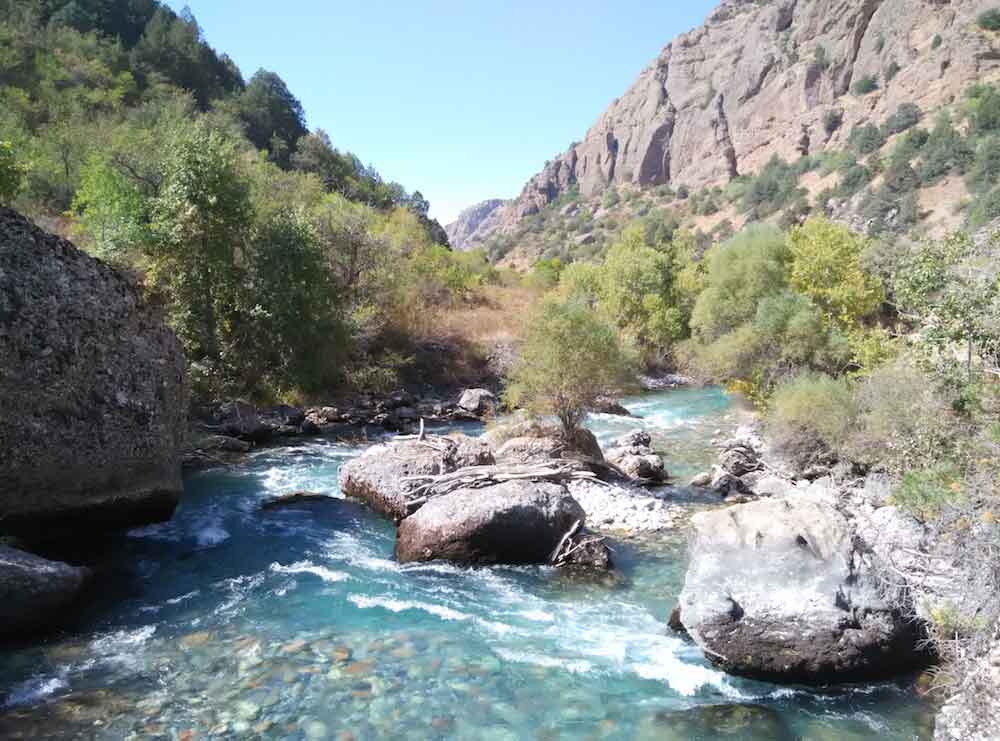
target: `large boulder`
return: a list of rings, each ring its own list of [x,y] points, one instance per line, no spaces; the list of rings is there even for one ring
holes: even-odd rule
[[[585,512],[561,484],[513,481],[477,489],[463,489],[432,499],[415,513],[402,521],[397,532],[396,555],[401,562],[424,561],[440,559],[461,563],[494,563],[527,564],[547,562],[565,534],[578,522],[585,520]]]
[[[784,682],[822,683],[888,675],[908,669],[926,660],[917,647],[920,636],[914,626],[882,598],[859,539],[825,492],[809,490],[787,498],[761,500],[694,516],[690,560],[680,601],[682,623],[710,660],[731,673]]]
[[[185,363],[179,342],[137,284],[125,274],[75,248],[71,243],[42,231],[13,210],[0,208],[0,452],[0,531],[29,537],[143,523],[170,518],[182,490],[181,451],[186,425]]]
[[[473,415],[480,416],[491,413],[495,410],[497,400],[495,395],[487,389],[466,389],[461,395],[457,403],[457,407],[463,411]]]
[[[421,484],[412,477],[450,473],[458,469],[476,465],[488,465],[493,463],[493,457],[486,443],[462,436],[450,437],[429,437],[425,440],[410,439],[393,441],[371,447],[360,456],[344,464],[339,471],[339,484],[343,495],[366,502],[371,507],[398,522],[412,513],[417,507],[410,502],[415,498],[414,493]]]
[[[64,618],[65,610],[75,602],[87,584],[91,575],[88,569],[72,566],[65,563],[52,561],[8,547],[0,545],[0,638],[32,633],[60,622]]]
[[[655,453],[651,446],[652,442],[651,437],[646,431],[637,429],[630,432],[615,441],[610,449],[604,451],[605,459],[630,478],[649,483],[660,483],[666,480],[668,476],[661,457]]]

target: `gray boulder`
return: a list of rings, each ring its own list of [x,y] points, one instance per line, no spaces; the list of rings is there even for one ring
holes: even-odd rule
[[[496,396],[488,390],[484,389],[466,389],[462,394],[457,403],[458,408],[472,415],[480,416],[494,412],[497,401]]]
[[[561,484],[514,481],[477,489],[464,489],[434,498],[400,524],[397,534],[396,555],[401,562],[445,560],[461,563],[498,563],[521,564],[546,563],[563,537],[575,523],[585,519],[584,510]]]
[[[783,682],[825,683],[888,675],[915,667],[927,659],[917,648],[920,637],[912,624],[882,599],[870,566],[856,547],[856,540],[847,520],[833,505],[832,499],[817,492],[804,492],[788,498],[763,500],[694,516],[690,560],[680,601],[682,624],[711,661],[730,673]]]
[[[1000,640],[996,640],[988,654],[977,661],[956,692],[945,703],[936,716],[934,741],[994,741],[1000,737]]]
[[[345,496],[358,499],[398,522],[412,513],[416,508],[408,503],[421,483],[410,479],[415,476],[444,474],[472,465],[488,465],[493,462],[492,455],[483,443],[471,441],[467,438],[429,437],[423,442],[414,439],[394,441],[371,447],[360,456],[344,464],[339,471],[339,483],[341,491]]]
[[[71,243],[41,230],[11,209],[0,208],[0,452],[0,532],[37,536],[146,523],[170,518],[182,491],[181,450],[186,432],[187,399],[184,358],[179,342],[141,288],[130,277],[74,247]]]
[[[660,483],[668,478],[662,459],[651,448],[652,437],[643,430],[633,430],[615,441],[610,449],[604,452],[605,459],[628,477],[645,482]]]
[[[46,559],[11,548],[0,545],[0,638],[31,633],[58,623],[62,619],[65,610],[75,602],[92,576],[88,569]]]

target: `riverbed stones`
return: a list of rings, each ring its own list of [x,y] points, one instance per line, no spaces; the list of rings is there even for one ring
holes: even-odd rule
[[[187,395],[184,358],[179,341],[139,285],[124,273],[84,253],[69,242],[43,231],[12,209],[0,208],[0,420],[0,452],[0,532],[39,537],[159,521],[170,518],[182,491],[180,448],[186,431]]]
[[[513,481],[476,489],[464,489],[434,498],[399,525],[395,553],[401,562],[424,561],[440,559],[461,563],[498,563],[521,564],[546,563],[563,536],[577,522],[586,520],[583,509],[562,485],[542,482]]]
[[[835,507],[831,498],[818,491],[753,502],[693,516],[688,570],[680,600],[682,624],[712,662],[732,673],[774,681],[820,683],[885,676],[917,666],[927,659],[916,647],[920,637],[913,625],[881,598],[873,573],[845,517]]]
[[[653,451],[651,437],[645,430],[638,429],[630,432],[615,441],[609,449],[604,452],[605,459],[630,478],[652,484],[661,483],[667,479],[667,474],[662,459]]]
[[[91,574],[89,570],[64,563],[48,560],[35,555],[0,545],[0,637],[28,634],[56,624],[64,619],[66,610],[77,600],[89,581]]]

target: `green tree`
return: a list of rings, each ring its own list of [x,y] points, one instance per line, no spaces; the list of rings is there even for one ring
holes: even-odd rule
[[[506,398],[512,406],[526,409],[532,414],[557,416],[566,437],[571,438],[600,398],[618,393],[628,384],[631,367],[628,359],[623,352],[613,328],[599,320],[586,306],[579,303],[549,300],[544,302],[531,319],[519,358],[508,379]]]
[[[258,149],[268,150],[275,161],[282,165],[288,165],[290,151],[307,132],[304,122],[304,111],[301,104],[290,91],[284,81],[276,73],[261,69],[251,79],[239,99],[240,114],[247,127],[247,136]]]
[[[173,302],[174,322],[192,360],[216,363],[223,359],[220,332],[240,304],[240,291],[244,281],[242,256],[248,228],[252,221],[248,183],[239,170],[236,148],[218,133],[199,126],[183,134],[172,145],[163,166],[164,180],[159,194],[150,205],[150,238],[148,248],[151,274],[155,282],[165,287]]]
[[[793,229],[788,235],[789,261],[789,282],[792,288],[813,300],[831,321],[838,323],[843,328],[850,328],[862,319],[875,313],[884,301],[884,293],[880,282],[862,269],[861,258],[868,248],[868,241],[841,225],[835,224],[826,218],[810,218],[804,225]]]

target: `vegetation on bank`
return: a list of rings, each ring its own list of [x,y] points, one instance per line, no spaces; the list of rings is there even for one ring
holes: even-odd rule
[[[231,59],[209,47],[190,13],[177,14],[156,0],[0,0],[0,203],[8,203],[103,258],[139,272],[149,290],[161,300],[187,351],[196,390],[205,395],[248,395],[265,401],[348,387],[376,390],[395,387],[414,361],[417,340],[440,311],[478,300],[483,286],[500,278],[480,254],[454,254],[422,195],[387,181],[353,154],[336,149],[324,131],[307,132],[302,106],[278,75],[262,69],[246,81]]]

